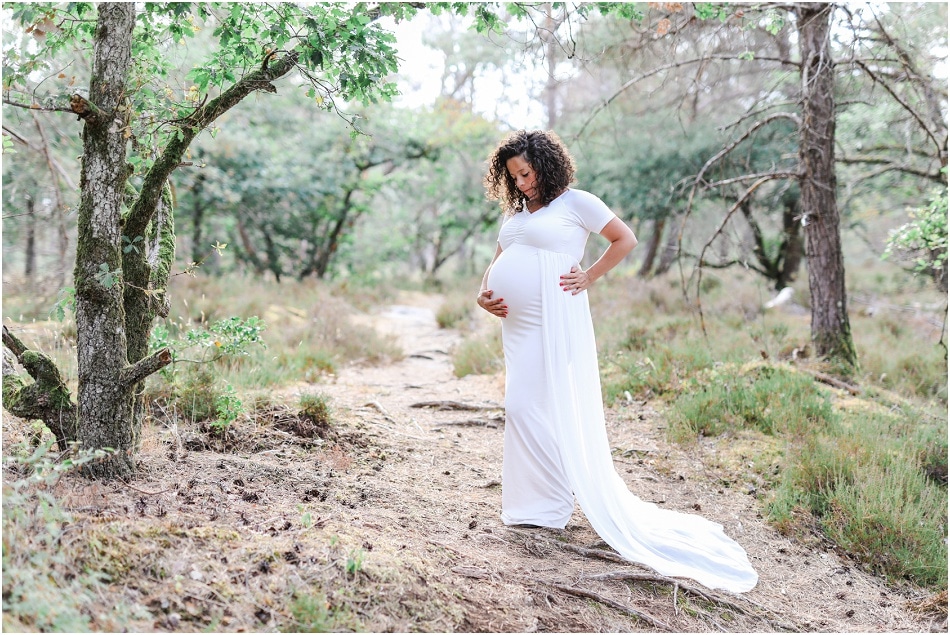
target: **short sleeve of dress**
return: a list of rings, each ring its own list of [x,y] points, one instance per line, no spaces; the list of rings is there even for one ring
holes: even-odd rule
[[[571,199],[569,204],[571,209],[577,217],[578,223],[592,233],[598,233],[616,216],[610,208],[600,199],[596,196],[583,190],[571,190]]]

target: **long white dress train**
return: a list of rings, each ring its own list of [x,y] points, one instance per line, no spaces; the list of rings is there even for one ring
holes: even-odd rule
[[[559,277],[580,261],[589,232],[598,232],[615,216],[599,199],[583,191],[570,189],[549,205],[531,214],[523,210],[506,221],[498,237],[503,250],[489,272],[488,287],[508,304],[508,317],[502,320],[506,370],[506,420],[502,488],[502,520],[507,524],[531,524],[564,528],[573,512],[575,497],[595,531],[625,558],[648,566],[664,575],[691,578],[709,587],[741,592],[754,588],[758,577],[741,546],[725,535],[722,526],[697,515],[664,510],[633,495],[614,469],[606,433],[594,335],[586,291],[575,296],[560,289]]]

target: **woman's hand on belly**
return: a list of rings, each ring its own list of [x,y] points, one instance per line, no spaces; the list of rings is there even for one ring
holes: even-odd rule
[[[508,308],[503,298],[492,299],[493,292],[487,289],[480,292],[476,300],[478,305],[485,310],[494,315],[503,318],[507,317],[508,312]]]

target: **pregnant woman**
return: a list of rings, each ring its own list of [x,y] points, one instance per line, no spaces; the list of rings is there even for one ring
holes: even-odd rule
[[[506,417],[502,487],[502,519],[506,524],[564,528],[573,513],[575,497],[596,532],[625,558],[649,566],[664,575],[690,577],[710,587],[739,592],[751,590],[758,580],[742,547],[725,535],[721,526],[699,516],[664,510],[633,495],[614,469],[606,433],[594,337],[586,290],[619,262],[638,244],[632,231],[595,195],[569,187],[574,178],[574,162],[554,132],[520,131],[508,136],[491,155],[485,182],[489,197],[500,201],[505,214],[495,255],[485,274],[477,300],[479,306],[501,319],[506,371]],[[589,233],[598,233],[610,242],[605,253],[585,271],[580,265]]]

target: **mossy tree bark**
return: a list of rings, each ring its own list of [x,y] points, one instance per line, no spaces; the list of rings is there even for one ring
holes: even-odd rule
[[[126,165],[126,140],[121,129],[110,117],[86,118],[83,133],[83,150],[78,217],[78,239],[75,271],[78,373],[78,439],[86,448],[112,448],[116,450],[108,459],[89,468],[95,476],[122,477],[134,471],[131,421],[134,399],[132,387],[121,381],[120,374],[128,366],[127,341],[121,272],[121,213],[128,173]],[[104,3],[99,6],[89,98],[101,111],[112,113],[121,105],[131,62],[132,31],[135,21],[135,4]]]
[[[847,310],[847,299],[840,229],[840,218],[836,200],[834,64],[831,53],[831,16],[836,6],[828,3],[800,3],[795,8],[801,55],[802,111],[799,142],[801,205],[804,219],[811,305],[811,336],[817,354],[854,366],[857,362]]]
[[[42,353],[30,350],[3,325],[2,339],[5,347],[2,368],[2,395],[4,408],[15,416],[29,420],[41,420],[54,435],[61,450],[66,451],[69,442],[76,440],[77,412],[69,391],[55,363]],[[7,351],[12,352],[13,356],[27,371],[34,380],[31,384],[24,382],[9,359]]]
[[[135,364],[148,355],[149,341],[155,317],[167,317],[170,306],[166,290],[175,254],[174,210],[170,187],[166,182],[153,219],[146,229],[146,236],[123,236],[123,275],[125,284],[123,294],[127,340],[128,361]],[[141,396],[144,389],[144,380],[134,387],[135,400],[132,421],[133,446],[138,447],[144,413],[144,403]],[[130,185],[126,186],[132,202],[137,194]]]

